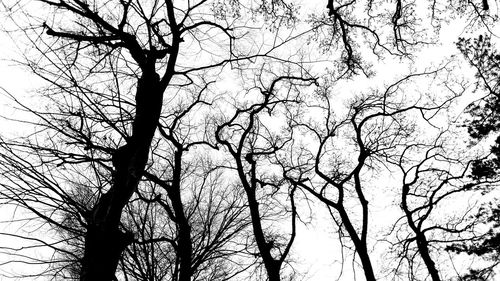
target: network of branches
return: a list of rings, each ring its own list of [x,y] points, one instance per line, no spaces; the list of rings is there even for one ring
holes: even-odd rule
[[[253,280],[496,280],[500,266],[500,204],[497,198],[500,167],[500,51],[496,49],[499,4],[495,1],[255,0],[1,0],[3,31],[17,46],[16,65],[38,86],[28,94],[0,85],[1,93],[16,110],[14,116],[0,116],[7,126],[0,133],[0,198],[2,213],[0,236],[0,277],[21,280],[139,280],[206,281]]]

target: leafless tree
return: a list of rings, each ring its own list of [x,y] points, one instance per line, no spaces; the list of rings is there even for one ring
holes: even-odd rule
[[[353,249],[368,281],[378,279],[371,254],[372,224],[369,201],[376,197],[371,190],[374,175],[395,164],[402,174],[401,205],[409,235],[400,249],[406,259],[413,244],[434,281],[440,278],[431,254],[434,241],[425,234],[434,231],[457,230],[436,225],[428,227],[425,223],[439,202],[469,187],[459,185],[467,170],[467,165],[456,174],[440,167],[427,168],[428,162],[466,163],[460,159],[443,158],[436,143],[410,167],[403,163],[407,153],[420,146],[414,144],[415,118],[430,123],[457,95],[428,98],[420,93],[409,95],[411,81],[423,77],[442,82],[447,94],[451,89],[448,77],[437,77],[448,69],[410,74],[380,91],[372,90],[339,104],[342,98],[333,94],[334,85],[362,73],[367,77],[373,75],[370,64],[386,55],[411,58],[415,49],[433,43],[433,37],[425,30],[438,27],[442,14],[466,13],[484,27],[495,18],[490,13],[493,1],[452,2],[449,9],[443,9],[444,1],[425,1],[426,10],[432,13],[428,25],[420,20],[416,1],[336,1],[328,0],[326,9],[302,22],[294,1],[277,0],[245,1],[157,1],[121,0],[112,1],[56,0],[32,1],[46,10],[22,1],[10,5],[17,25],[36,55],[26,54],[24,65],[48,84],[37,93],[42,99],[32,106],[9,95],[22,110],[34,118],[21,122],[29,132],[22,138],[0,138],[0,201],[19,210],[9,224],[25,232],[4,231],[3,236],[29,241],[20,249],[7,244],[1,250],[15,262],[42,265],[42,274],[54,279],[105,280],[223,280],[252,278],[252,272],[266,271],[255,278],[277,281],[287,278],[287,270],[300,219],[300,205],[314,198],[326,206],[339,231],[340,243]],[[326,79],[315,79],[318,61],[328,62]],[[425,185],[422,203],[412,197]],[[48,252],[39,258],[31,254],[40,249]],[[320,43],[307,50],[306,46],[315,40]],[[36,229],[47,234],[43,237],[33,234]]]
[[[296,129],[313,137],[306,142],[313,142],[316,149],[306,154],[305,159],[298,159],[288,168],[288,178],[325,204],[331,210],[333,219],[339,227],[341,238],[345,230],[346,235],[353,244],[360,261],[367,280],[377,280],[369,250],[370,229],[369,231],[370,217],[368,196],[374,172],[385,168],[388,164],[387,160],[395,156],[397,149],[404,147],[414,134],[414,123],[406,121],[408,114],[416,113],[426,120],[447,107],[455,95],[438,101],[422,102],[418,97],[400,96],[402,89],[413,79],[425,76],[435,77],[441,70],[411,74],[390,85],[382,92],[374,92],[355,99],[350,103],[346,117],[339,119],[336,114],[331,89],[326,87],[317,92],[318,102],[308,105],[322,113],[317,121],[306,122],[295,119],[290,121]],[[303,153],[294,152],[299,157],[304,157]],[[301,152],[304,148],[297,147]]]
[[[221,145],[226,148],[230,155],[231,161],[230,169],[234,170],[239,179],[239,184],[245,193],[252,223],[253,234],[258,252],[267,273],[267,280],[274,281],[283,280],[283,266],[290,251],[296,235],[297,211],[295,194],[297,185],[293,184],[276,172],[272,171],[280,152],[293,139],[293,135],[276,133],[276,128],[272,128],[270,123],[262,121],[263,115],[278,119],[280,109],[285,110],[287,104],[296,104],[300,102],[299,93],[299,88],[312,85],[316,82],[314,78],[287,75],[274,78],[268,87],[257,87],[249,90],[247,94],[252,95],[254,102],[250,101],[249,104],[237,105],[234,115],[228,117],[217,126],[216,139]],[[282,216],[287,216],[289,232],[288,237],[283,237],[278,228],[266,221],[274,220],[276,224]],[[284,90],[279,88],[280,83],[286,85]]]
[[[70,276],[84,280],[114,280],[121,277],[159,280],[167,274],[174,280],[210,279],[221,280],[238,273],[239,269],[224,269],[219,263],[230,260],[225,256],[240,252],[237,248],[230,251],[228,245],[247,225],[239,197],[227,189],[216,187],[224,182],[213,177],[215,166],[201,159],[199,147],[216,148],[208,139],[207,113],[217,95],[210,89],[224,66],[267,55],[287,41],[278,41],[249,51],[240,49],[239,40],[252,43],[252,33],[227,11],[218,9],[205,0],[189,3],[126,1],[42,1],[38,3],[48,11],[36,16],[25,9],[28,26],[20,26],[38,52],[39,57],[28,57],[27,67],[50,84],[41,93],[48,101],[47,109],[18,105],[38,119],[35,123],[36,133],[20,140],[2,140],[3,154],[2,166],[3,176],[8,179],[2,191],[4,200],[29,210],[61,238],[54,244],[37,239],[43,245],[53,249],[58,258],[47,262],[64,264],[53,268],[52,276]],[[154,261],[169,266],[158,269],[158,265],[143,265]],[[23,3],[19,1],[13,8],[22,7]],[[118,265],[122,270],[115,275]]]
[[[429,276],[434,281],[446,279],[442,271],[445,267],[435,260],[439,257],[438,251],[443,249],[451,243],[472,238],[474,234],[474,225],[478,222],[467,220],[474,206],[470,206],[471,202],[460,202],[461,208],[453,208],[455,213],[442,214],[445,207],[470,192],[479,183],[471,180],[467,176],[470,171],[471,155],[467,158],[465,150],[452,146],[453,133],[445,130],[438,132],[437,137],[431,142],[415,141],[406,145],[395,164],[402,174],[401,183],[401,196],[400,207],[404,214],[395,224],[392,230],[396,232],[399,237],[393,245],[400,259],[395,269],[396,273],[406,262],[407,266],[407,274],[404,278],[416,279],[421,273],[418,268],[422,261],[428,274],[423,274],[422,278]]]

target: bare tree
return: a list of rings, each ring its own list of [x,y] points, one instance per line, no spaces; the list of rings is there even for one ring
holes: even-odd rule
[[[262,121],[262,115],[266,114],[271,117],[278,118],[280,109],[288,104],[300,103],[299,88],[311,85],[316,82],[314,78],[287,75],[274,78],[268,87],[250,89],[249,94],[256,94],[255,101],[243,106],[236,105],[236,112],[226,120],[222,121],[217,127],[216,137],[218,142],[227,149],[231,157],[231,167],[237,174],[241,187],[245,192],[252,223],[253,234],[258,252],[267,273],[268,281],[278,281],[283,279],[283,266],[290,251],[296,235],[297,211],[295,195],[297,185],[291,183],[277,174],[272,172],[272,166],[276,165],[277,156],[292,139],[292,134],[276,134],[271,125]],[[284,237],[264,222],[271,220],[279,220],[279,216],[287,216],[289,231],[288,237]],[[280,84],[285,84],[285,90],[280,90]],[[288,203],[286,206],[283,200]]]
[[[440,260],[438,251],[443,249],[451,243],[472,238],[477,221],[471,221],[466,218],[472,211],[474,206],[470,206],[471,202],[460,202],[461,208],[453,208],[456,212],[443,214],[443,209],[454,201],[459,201],[461,197],[471,192],[478,183],[470,180],[467,175],[470,171],[471,156],[467,157],[466,152],[458,147],[453,147],[451,138],[457,135],[447,130],[441,130],[433,141],[427,142],[416,140],[406,145],[399,157],[388,161],[396,165],[402,174],[401,183],[401,196],[400,207],[404,215],[395,224],[392,229],[399,237],[393,245],[394,250],[398,253],[399,261],[395,268],[396,272],[402,267],[403,263],[407,263],[407,278],[415,279],[422,273],[419,269],[420,261],[424,264],[427,274],[423,273],[423,279],[427,275],[434,281],[446,279],[443,265],[440,266],[436,259]]]
[[[171,1],[118,0],[114,1],[42,0],[33,1],[47,10],[36,10],[21,0],[8,7],[15,12],[15,23],[37,55],[26,54],[24,65],[48,83],[37,94],[44,99],[31,106],[10,96],[32,119],[22,122],[30,131],[25,137],[14,139],[0,138],[0,200],[10,206],[22,207],[10,224],[28,232],[38,229],[48,234],[49,238],[5,231],[4,236],[27,240],[29,244],[21,249],[8,245],[1,250],[18,262],[42,265],[42,274],[54,279],[105,280],[227,280],[253,277],[275,281],[284,279],[295,269],[288,267],[300,217],[300,206],[312,197],[326,206],[340,234],[340,243],[354,251],[368,281],[378,277],[371,252],[373,236],[370,201],[378,198],[372,190],[374,176],[395,164],[404,176],[399,189],[408,236],[400,249],[406,259],[413,244],[433,280],[441,280],[432,255],[433,240],[426,233],[455,229],[425,225],[439,202],[470,187],[459,185],[467,170],[466,164],[458,175],[440,167],[426,168],[428,163],[438,161],[464,163],[461,159],[441,158],[442,153],[433,154],[440,146],[432,143],[429,154],[407,167],[403,160],[414,147],[415,124],[414,118],[428,123],[449,105],[455,95],[430,98],[421,93],[409,95],[412,80],[424,77],[442,82],[448,94],[452,78],[438,75],[448,69],[407,75],[384,89],[353,97],[345,106],[339,105],[342,98],[333,94],[334,85],[361,73],[368,78],[373,74],[370,65],[386,55],[410,59],[415,49],[433,43],[434,37],[425,30],[437,28],[441,19],[452,13],[467,14],[483,27],[493,20],[493,1],[452,2],[446,10],[447,1],[425,1],[432,17],[424,24],[416,1],[324,1],[328,8],[302,22],[295,1]],[[314,78],[325,61],[328,73],[323,80]],[[415,202],[415,190],[424,190],[423,202]],[[40,258],[30,255],[41,248],[48,252]],[[265,273],[251,276],[263,268]],[[434,177],[441,183],[433,186]],[[319,87],[312,93],[312,85]]]
[[[237,39],[252,41],[252,36],[238,26],[238,17],[231,17],[227,11],[218,11],[205,0],[176,5],[171,1],[147,3],[140,1],[43,1],[38,2],[49,11],[37,18],[26,10],[29,27],[22,29],[41,56],[26,63],[31,70],[50,84],[41,94],[49,101],[47,110],[19,105],[39,119],[35,123],[39,131],[21,140],[3,140],[2,174],[11,182],[5,183],[2,195],[7,202],[17,204],[32,212],[62,238],[54,245],[40,241],[43,246],[51,247],[62,259],[48,263],[64,263],[70,275],[81,280],[111,280],[132,275],[160,279],[168,273],[175,280],[190,280],[207,276],[199,270],[215,270],[226,257],[240,250],[228,251],[228,242],[247,226],[238,196],[215,186],[223,183],[213,177],[212,164],[202,165],[196,151],[198,147],[215,148],[209,141],[206,115],[216,95],[210,89],[225,65],[263,56],[287,41],[259,47],[256,51],[240,51]],[[163,261],[174,261],[163,272],[156,274],[157,265],[139,269],[151,258],[158,259],[151,250],[159,247],[164,253]],[[222,280],[239,272],[228,268],[224,274],[214,271],[212,279]],[[161,214],[166,227],[147,232],[146,227],[159,226],[155,218]],[[123,271],[114,275],[119,264]]]
[[[371,55],[368,50],[380,58],[387,54],[404,58],[412,58],[415,52],[425,46],[434,44],[439,40],[435,37],[439,32],[428,32],[431,30],[436,31],[452,17],[459,15],[466,19],[470,28],[482,27],[492,33],[490,26],[496,21],[497,13],[494,7],[498,7],[497,1],[478,0],[468,1],[440,1],[436,0],[428,1],[403,1],[399,0],[388,2],[369,0],[365,1],[355,0],[346,1],[330,0],[325,0],[326,8],[325,13],[312,15],[311,21],[315,29],[320,48],[326,51],[341,51],[341,57],[337,65],[345,76],[360,74],[369,76],[373,74],[369,62],[366,58]]]
[[[351,102],[345,118],[337,119],[330,87],[325,87],[317,92],[318,102],[308,105],[322,113],[318,121],[306,122],[294,118],[290,121],[296,129],[313,137],[306,142],[313,142],[316,150],[306,154],[304,159],[298,159],[288,169],[288,177],[296,184],[313,195],[328,207],[339,229],[342,238],[344,231],[352,243],[362,266],[366,280],[377,280],[369,252],[370,222],[369,202],[367,193],[374,171],[379,171],[388,165],[387,160],[395,156],[398,148],[404,147],[414,134],[414,126],[412,122],[405,121],[407,115],[413,112],[420,114],[426,120],[447,107],[454,96],[439,101],[430,101],[425,103],[418,98],[398,97],[400,90],[412,80],[421,77],[434,77],[444,69],[408,75],[389,86],[382,92],[375,92],[359,97]],[[294,153],[300,157],[304,157],[304,153]]]

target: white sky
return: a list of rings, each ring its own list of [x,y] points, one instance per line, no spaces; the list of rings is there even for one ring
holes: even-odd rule
[[[309,228],[299,224],[299,235],[294,247],[296,259],[303,262],[303,267],[307,270],[306,280],[315,280],[320,281],[333,280],[338,277],[340,255],[338,242],[332,227],[333,223],[329,220],[323,223],[316,221]],[[30,92],[36,89],[40,81],[9,60],[18,58],[19,51],[8,36],[4,33],[0,33],[0,86],[17,97],[25,98],[31,96]],[[418,60],[423,62],[421,66],[426,66],[433,62],[437,64],[445,57],[451,53],[458,53],[454,43],[462,33],[463,27],[462,20],[458,19],[449,25],[443,26],[442,33],[443,46],[435,46],[422,50],[418,56]],[[396,76],[407,69],[406,64],[401,64],[393,59],[392,63],[377,66],[378,73],[383,73],[383,78],[388,78],[387,82],[393,81],[392,77]],[[0,115],[11,117],[17,112],[9,106],[9,102],[4,96],[0,94]],[[13,128],[11,123],[0,118],[0,133],[3,137],[11,131],[16,131],[20,128]],[[343,280],[352,280],[352,272],[348,260],[344,270]],[[321,216],[328,217],[324,208],[319,207]],[[320,5],[314,8],[326,6],[326,1],[320,1]],[[363,280],[362,273],[358,272],[358,280]],[[469,96],[463,104],[467,104],[473,96]],[[302,1],[306,3],[316,3],[312,1]],[[467,69],[465,65],[460,71]],[[375,264],[378,257],[374,256]],[[380,80],[374,83],[380,84]]]

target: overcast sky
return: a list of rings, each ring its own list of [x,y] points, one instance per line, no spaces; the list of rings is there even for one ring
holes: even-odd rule
[[[294,247],[300,264],[307,270],[306,280],[331,280],[339,276],[339,263],[341,258],[339,254],[339,246],[335,232],[331,227],[331,221],[325,220],[315,220],[311,227],[300,226],[300,235]],[[12,36],[2,32],[0,36],[0,87],[17,98],[23,99],[33,104],[33,99],[28,99],[42,83],[38,78],[33,76],[24,68],[16,63],[16,60],[23,60],[20,54],[26,46],[17,46],[12,40]],[[438,64],[451,54],[459,54],[455,44],[458,37],[466,35],[463,31],[465,27],[464,20],[460,18],[442,26],[441,44],[422,49],[415,58],[416,63],[414,67],[418,69]],[[366,82],[363,86],[366,87],[370,84],[381,86],[381,81],[389,82],[408,68],[405,61],[402,65],[399,60],[395,59],[376,66],[377,74],[374,79],[360,80]],[[8,117],[24,118],[21,112],[12,109],[12,104],[5,95],[0,95],[0,115]],[[11,122],[0,120],[1,136],[7,136],[12,131],[22,135],[22,130]],[[474,98],[470,90],[458,107],[462,108]],[[341,280],[352,280],[352,271],[348,265]],[[474,74],[469,66],[465,65],[460,70],[466,75]],[[326,210],[322,209],[318,216],[325,218],[328,216]],[[1,18],[0,25],[5,22],[4,14],[0,14]],[[350,86],[350,91],[356,91],[356,86]],[[360,281],[362,272],[357,272],[358,276]],[[495,31],[500,29],[496,26],[491,28]],[[391,210],[381,210],[382,214]],[[480,29],[475,34],[482,33]],[[386,216],[381,216],[383,221]],[[377,261],[383,264],[383,260]],[[499,40],[495,37],[494,42]]]

